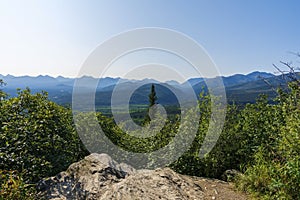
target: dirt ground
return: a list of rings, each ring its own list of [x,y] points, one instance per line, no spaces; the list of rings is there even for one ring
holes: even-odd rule
[[[246,194],[236,190],[233,184],[215,179],[199,178],[198,177],[196,181],[195,179],[195,183],[200,185],[202,187],[204,194],[204,199],[207,200],[250,200],[251,198],[247,195]]]

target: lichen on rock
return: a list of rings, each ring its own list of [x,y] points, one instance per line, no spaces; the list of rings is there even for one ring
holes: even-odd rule
[[[40,192],[38,194],[40,198],[55,200],[72,199],[87,199],[91,200],[98,199],[126,199],[130,200],[137,199],[151,200],[158,199],[195,199],[199,200],[203,199],[203,192],[201,186],[195,183],[192,178],[177,173],[168,168],[152,170],[136,170],[132,167],[123,163],[120,164],[111,159],[111,157],[106,154],[91,154],[80,161],[69,166],[69,168],[64,172],[60,173],[54,177],[44,179],[39,182],[37,187]]]

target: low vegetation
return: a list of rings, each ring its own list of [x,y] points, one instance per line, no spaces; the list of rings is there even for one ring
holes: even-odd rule
[[[236,169],[243,173],[233,180],[239,189],[250,193],[259,199],[299,199],[300,189],[300,85],[298,80],[289,83],[289,92],[284,92],[279,90],[276,104],[269,104],[266,96],[261,96],[256,103],[240,107],[234,104],[227,107],[227,115],[224,129],[214,149],[203,158],[199,158],[199,151],[209,125],[210,107],[210,97],[202,95],[199,102],[200,116],[200,125],[196,137],[188,151],[177,160],[169,165],[176,171],[183,174],[220,178],[223,172],[228,169]],[[73,123],[71,110],[58,105],[48,100],[47,93],[32,94],[29,89],[18,92],[18,97],[8,98],[1,92],[0,107],[0,199],[27,199],[34,198],[34,184],[43,177],[53,176],[57,173],[66,169],[70,164],[83,158],[88,152],[82,144],[77,134]],[[113,143],[127,150],[135,152],[150,152],[165,146],[176,135],[180,121],[180,115],[167,122],[162,130],[154,136],[142,139],[126,134],[114,123],[113,119],[97,113],[97,118],[106,135],[110,138]],[[92,137],[88,142],[99,142],[96,136]],[[83,118],[91,113],[80,113]]]

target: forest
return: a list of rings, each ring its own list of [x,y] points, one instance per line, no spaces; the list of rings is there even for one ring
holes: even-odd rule
[[[277,95],[271,103],[266,95],[260,95],[256,102],[243,105],[231,104],[227,106],[225,124],[219,139],[211,152],[207,154],[203,158],[199,158],[199,152],[209,125],[209,120],[211,113],[211,95],[204,93],[199,94],[198,106],[201,114],[198,130],[190,148],[174,162],[168,165],[178,173],[195,176],[218,178],[228,169],[239,170],[241,174],[227,181],[233,181],[238,189],[246,192],[258,199],[300,199],[300,141],[299,137],[300,129],[300,86],[299,75],[295,71],[284,75],[288,78],[288,89],[275,88]],[[59,105],[49,100],[46,92],[34,93],[29,89],[19,90],[16,97],[8,97],[2,90],[0,94],[0,199],[35,199],[36,189],[35,185],[40,179],[54,175],[64,170],[72,163],[80,160],[89,153],[78,135],[74,124],[72,110],[68,107]],[[97,112],[96,117],[107,137],[116,145],[130,152],[151,152],[166,146],[177,134],[181,116],[175,113],[169,118],[158,134],[150,137],[140,138],[124,133],[115,123],[112,117]],[[146,116],[142,122],[141,117],[147,108],[144,105],[144,111],[132,116],[137,118],[137,123],[144,124],[151,120]],[[93,130],[88,130],[89,134],[87,143],[100,143],[97,134],[93,135]],[[79,112],[80,118],[84,119],[96,114]],[[5,80],[0,80],[1,87],[5,87]],[[187,118],[193,118],[193,115],[186,115]],[[153,159],[150,154],[149,159]]]

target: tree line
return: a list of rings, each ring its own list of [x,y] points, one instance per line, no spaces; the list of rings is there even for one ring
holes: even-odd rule
[[[229,105],[226,109],[227,115],[224,128],[217,143],[211,152],[199,159],[199,151],[207,131],[211,112],[210,106],[211,96],[201,93],[199,102],[200,116],[199,127],[195,138],[189,149],[178,159],[168,166],[181,174],[219,178],[226,169],[236,169],[243,173],[234,179],[239,189],[249,192],[259,199],[299,199],[300,189],[300,141],[299,137],[300,129],[300,82],[296,79],[289,83],[289,91],[278,90],[278,96],[274,100],[277,104],[269,104],[266,96],[262,95],[254,104],[248,104],[242,108],[237,105]],[[72,163],[81,159],[89,153],[81,141],[77,133],[73,122],[71,110],[49,101],[46,92],[33,94],[29,89],[19,91],[17,97],[9,98],[1,90],[0,109],[0,198],[21,199],[27,199],[34,198],[34,184],[42,178],[52,176],[66,169]],[[165,146],[174,138],[180,125],[180,115],[173,121],[167,120],[164,126],[156,135],[145,138],[139,138],[125,133],[114,123],[114,119],[97,112],[96,116],[107,137],[116,145],[129,151],[136,152],[152,152]],[[157,99],[154,86],[152,84],[149,97],[149,106],[153,106]],[[89,135],[91,144],[97,142],[97,135]],[[83,118],[94,113],[80,113]],[[193,116],[186,115],[189,120],[193,121]],[[146,115],[145,124],[151,119]],[[5,83],[0,81],[1,86]],[[154,159],[149,156],[149,160]]]

